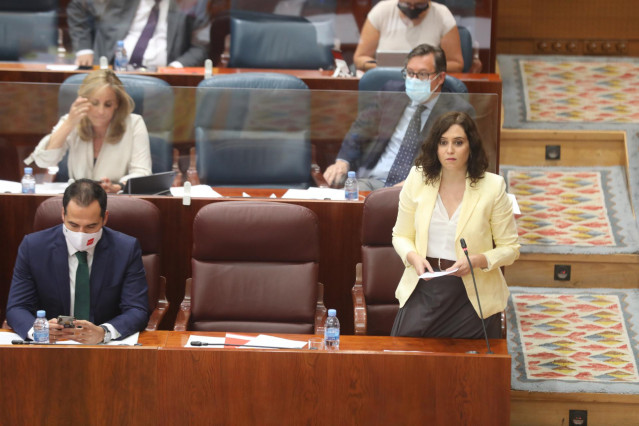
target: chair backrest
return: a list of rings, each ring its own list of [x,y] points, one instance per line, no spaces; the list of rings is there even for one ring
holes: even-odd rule
[[[237,16],[231,15],[231,39],[229,67],[276,69],[310,69],[327,68],[333,65],[333,59],[331,51],[333,38],[331,34],[333,22],[329,21],[312,23],[303,18],[277,15],[254,13],[256,17]]]
[[[381,91],[384,85],[389,81],[404,81],[401,73],[402,67],[376,67],[366,72],[361,78],[358,84],[358,91]],[[442,88],[442,92],[447,93],[468,93],[468,90],[465,84],[457,78],[447,74]]]
[[[191,311],[191,330],[285,333],[313,333],[317,294],[319,250],[319,236],[318,219],[314,212],[302,206],[274,202],[231,201],[213,203],[201,208],[194,219],[193,230]]]
[[[57,45],[58,18],[57,13],[57,1],[38,2],[30,0],[25,2],[10,2],[4,1],[0,3],[0,60],[7,61],[17,61],[22,57],[36,53],[46,54]]]
[[[158,208],[150,202],[139,198],[124,196],[108,196],[107,209],[109,213],[107,227],[136,238],[139,242],[142,252],[142,258],[145,270],[148,287],[149,311],[152,312],[156,306],[160,289],[160,262],[161,232],[160,213]],[[62,209],[62,197],[53,197],[47,199],[39,205],[34,218],[34,231],[42,230],[62,223],[61,213]]]
[[[464,62],[463,72],[469,72],[473,62],[473,47],[472,36],[470,32],[466,27],[462,26],[458,26],[458,30],[460,38],[461,47],[463,60]]]
[[[310,181],[311,149],[309,132],[310,122],[310,92],[304,82],[294,76],[272,73],[244,73],[242,74],[218,75],[203,81],[198,85],[195,127],[196,148],[198,161],[198,170],[201,181],[213,186],[236,186],[306,188]]]
[[[173,88],[165,81],[155,77],[132,74],[118,74],[118,78],[122,81],[126,91],[133,99],[135,103],[135,108],[133,112],[142,116],[149,133],[152,162],[152,173],[171,171],[172,167],[173,118],[174,98]],[[78,90],[87,74],[74,74],[66,79],[61,85],[58,97],[58,116],[68,113],[70,106],[78,95]],[[65,155],[59,166],[60,168],[56,180],[61,181],[68,181],[68,172]]]
[[[364,201],[362,224],[362,282],[367,310],[367,335],[389,335],[399,307],[398,301],[395,297],[395,290],[405,268],[402,261],[395,251],[392,245],[392,230],[397,218],[400,188],[395,187],[374,190]]]

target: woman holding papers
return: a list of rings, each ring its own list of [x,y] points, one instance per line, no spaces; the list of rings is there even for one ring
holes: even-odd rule
[[[482,310],[490,337],[499,337],[500,314],[506,307],[509,291],[499,267],[512,264],[519,256],[518,236],[511,204],[506,194],[504,179],[500,176],[487,172],[488,161],[476,125],[470,116],[461,112],[451,112],[441,116],[433,126],[401,191],[397,221],[393,231],[393,244],[406,267],[395,294],[401,304],[391,334],[396,336],[450,337],[455,338],[482,338],[483,333],[476,293],[467,259],[460,244],[460,239],[465,239],[476,279]],[[424,272],[446,271],[450,274],[430,279],[420,277]]]
[[[149,137],[146,126],[141,116],[132,113],[134,106],[133,100],[126,92],[122,83],[112,70],[96,70],[87,75],[78,91],[78,96],[71,106],[68,114],[64,115],[53,129],[52,133],[44,137],[30,156],[24,161],[28,164],[34,160],[39,167],[56,166],[69,151],[68,161],[69,177],[73,179],[87,178],[100,181],[103,188],[108,192],[118,192],[130,177],[151,175],[151,161]]]

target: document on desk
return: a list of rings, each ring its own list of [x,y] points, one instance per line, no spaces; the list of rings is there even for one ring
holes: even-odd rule
[[[18,334],[11,332],[0,332],[0,345],[12,345],[12,340],[22,340],[20,336]]]
[[[137,344],[139,336],[139,332],[120,340],[113,340],[103,345],[107,346],[133,346]],[[75,345],[83,344],[73,340],[64,340],[62,341],[57,341],[56,344]]]
[[[195,185],[191,187],[190,196],[193,198],[221,198],[222,195],[213,190],[210,186],[206,185]],[[170,190],[172,196],[177,197],[184,197],[184,187],[171,187]]]
[[[343,189],[321,188],[316,187],[312,187],[307,189],[289,189],[282,197],[284,200],[285,198],[292,199],[303,199],[334,200],[345,200],[345,194]]]
[[[0,180],[0,193],[21,193],[22,191],[22,186],[20,182],[9,181],[5,180]]]
[[[267,335],[260,334],[255,338],[248,342],[242,347],[250,348],[252,346],[259,346],[276,348],[287,349],[300,349],[305,346],[309,342],[305,341],[298,341],[281,338]]]
[[[451,274],[459,270],[458,269],[458,268],[448,271],[428,272],[427,272],[419,276],[419,278],[428,279],[434,278]]]

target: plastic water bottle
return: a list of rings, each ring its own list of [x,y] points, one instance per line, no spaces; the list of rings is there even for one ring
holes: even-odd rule
[[[126,50],[124,46],[124,40],[119,40],[116,45],[114,61],[114,67],[116,71],[126,71],[128,66],[129,61],[128,56]]]
[[[355,201],[359,199],[359,195],[358,182],[356,176],[356,171],[349,171],[345,183],[345,196],[346,200],[355,200]]]
[[[334,351],[339,349],[340,333],[340,324],[338,319],[336,316],[336,309],[328,309],[328,317],[325,323],[325,327],[324,336],[325,347],[327,351]]]
[[[34,330],[34,341],[37,343],[49,343],[49,326],[48,322],[46,318],[46,314],[44,310],[38,310],[36,319],[33,326]]]
[[[24,167],[24,174],[21,181],[22,187],[22,194],[35,194],[35,185],[36,183],[35,178],[33,175],[33,169],[30,167]]]

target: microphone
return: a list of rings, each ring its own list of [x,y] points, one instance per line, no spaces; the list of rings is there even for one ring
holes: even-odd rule
[[[273,349],[289,349],[289,348],[270,346],[247,345],[238,344],[216,343],[211,343],[199,341],[192,341],[190,346],[198,346],[196,347],[205,346],[218,346],[241,347],[252,348]]]
[[[485,325],[485,323],[481,306],[479,294],[477,288],[473,267],[469,257],[467,246],[464,238],[460,238],[460,243],[463,250],[467,259],[470,269],[475,291],[476,293],[477,301],[480,313],[480,318],[482,323],[483,331],[485,337],[487,348],[487,354],[493,354],[490,348],[489,342]]]

